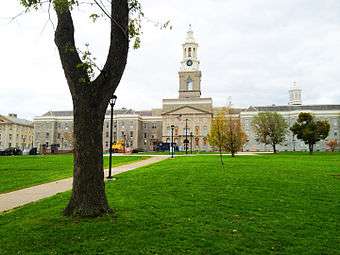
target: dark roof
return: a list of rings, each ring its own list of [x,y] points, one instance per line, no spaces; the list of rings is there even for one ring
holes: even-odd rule
[[[32,122],[27,120],[14,117],[8,116],[3,116],[3,115],[1,116],[14,124],[26,126],[33,126]]]
[[[247,109],[243,110],[246,111],[279,111],[277,112],[284,111],[295,111],[312,110],[316,111],[321,110],[340,110],[340,105],[294,105],[290,105],[278,106],[274,105],[272,106],[251,106]]]
[[[50,111],[46,113],[41,116],[49,116],[58,117],[73,116],[73,111]]]
[[[147,116],[151,116],[153,112],[149,111],[135,111],[131,109],[121,108],[123,109],[117,109],[113,111],[114,115],[131,114],[138,114]],[[50,111],[42,115],[44,117],[62,117],[73,116],[73,111]],[[107,110],[106,114],[109,115],[110,115],[111,111],[109,110]],[[146,115],[149,114],[151,115]]]
[[[152,116],[152,111],[148,111],[146,110],[144,111],[136,111],[135,113],[142,116]]]

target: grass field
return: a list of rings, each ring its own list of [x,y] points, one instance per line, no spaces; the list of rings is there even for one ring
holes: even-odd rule
[[[65,178],[72,176],[73,166],[73,157],[70,153],[66,155],[56,155],[34,156],[18,156],[0,157],[0,193],[7,192],[35,185]],[[113,158],[113,166],[117,166],[123,164],[146,158],[147,157],[123,157],[118,156]],[[104,157],[104,163],[105,167],[108,167],[108,157]]]
[[[317,154],[312,156],[305,154],[286,154],[278,155],[244,156],[236,158],[225,157],[225,171],[220,168],[218,156],[180,157],[136,170],[118,175],[116,180],[106,185],[109,202],[115,210],[115,214],[96,219],[72,219],[63,217],[61,213],[69,198],[70,193],[64,193],[31,205],[0,215],[0,254],[163,254],[326,254],[340,254],[340,203],[340,154]]]

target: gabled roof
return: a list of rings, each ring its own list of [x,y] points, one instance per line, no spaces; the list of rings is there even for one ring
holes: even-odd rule
[[[199,109],[198,108],[187,105],[185,105],[170,111],[162,113],[162,115],[171,114],[172,114],[178,111],[183,109],[188,108],[197,112],[203,113],[206,114],[213,114],[210,112],[205,110]]]

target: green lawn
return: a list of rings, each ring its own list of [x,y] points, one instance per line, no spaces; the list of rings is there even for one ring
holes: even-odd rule
[[[64,193],[37,203],[0,215],[0,254],[170,254],[297,254],[340,254],[340,154],[335,154],[297,155],[292,154],[276,155],[244,156],[235,158],[225,157],[225,170],[221,170],[217,156],[178,157],[136,170],[118,175],[116,180],[106,185],[109,202],[115,210],[115,216],[110,215],[96,219],[72,219],[63,217],[61,213],[69,198],[70,192]]]
[[[73,157],[70,153],[66,155],[56,155],[34,156],[18,156],[0,157],[0,194],[3,193],[35,185],[65,178],[72,176],[73,162]],[[146,158],[147,157],[132,157],[118,156],[113,158],[113,165],[115,166]],[[108,157],[104,157],[104,161],[105,167],[108,167]]]

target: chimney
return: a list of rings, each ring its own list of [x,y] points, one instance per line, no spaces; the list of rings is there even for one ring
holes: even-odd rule
[[[17,114],[13,113],[9,113],[8,116],[13,118],[17,118]]]

